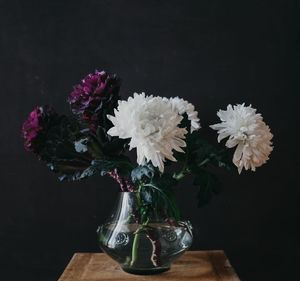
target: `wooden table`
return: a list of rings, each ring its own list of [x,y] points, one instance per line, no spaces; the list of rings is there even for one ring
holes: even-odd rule
[[[129,274],[122,271],[117,263],[104,254],[100,253],[75,253],[69,264],[60,278],[59,281],[126,281],[130,280],[149,281],[160,281],[164,280],[181,281],[240,281],[234,270],[231,266],[223,250],[217,250],[215,251],[188,251],[172,264],[171,270],[160,274],[146,276]]]

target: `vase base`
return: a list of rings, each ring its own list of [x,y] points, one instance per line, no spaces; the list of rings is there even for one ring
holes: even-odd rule
[[[122,266],[122,270],[128,273],[136,275],[152,275],[161,273],[169,270],[171,268],[169,267],[156,268],[148,269],[143,269],[127,268],[123,268]]]

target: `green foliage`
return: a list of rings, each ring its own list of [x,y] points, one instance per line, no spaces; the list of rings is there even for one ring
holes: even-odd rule
[[[153,178],[151,182],[152,188],[157,191],[155,192],[156,197],[155,202],[157,202],[157,208],[164,210],[167,212],[168,217],[173,218],[177,221],[180,219],[180,214],[174,190],[174,188],[177,184],[177,182],[170,174],[166,173],[162,174],[156,174]]]
[[[183,118],[179,125],[180,128],[186,128],[186,129],[189,133],[191,129],[191,122],[192,121],[188,120],[188,116],[185,112],[182,116],[183,116]]]
[[[64,173],[62,174],[58,177],[59,181],[65,181],[63,180],[71,181],[75,181],[80,180],[81,176],[81,171],[76,171],[72,173]]]
[[[125,167],[129,160],[121,156],[115,156],[123,150],[128,140],[122,140],[118,138],[113,138],[109,136],[99,127],[96,134],[92,134],[90,130],[85,128],[82,123],[78,121],[76,117],[72,116],[66,116],[62,115],[57,117],[51,121],[49,128],[44,132],[43,145],[40,145],[39,156],[52,171],[60,174],[58,178],[61,182],[62,180],[75,181],[93,175],[97,172],[101,171],[103,172],[113,170],[112,166],[115,165],[114,168],[119,168],[121,174],[128,173],[128,168]],[[80,153],[75,150],[74,142],[86,137],[87,141],[87,152]]]
[[[180,216],[178,207],[173,189],[177,182],[170,174],[166,173],[161,174],[158,169],[154,167],[150,162],[142,166],[139,166],[132,170],[131,174],[131,178],[134,183],[138,186],[138,190],[140,191],[141,201],[143,205],[143,210],[147,210],[148,215],[151,216],[151,210],[155,210],[175,219],[175,220],[179,220]],[[146,207],[148,203],[151,205],[151,208]]]
[[[204,166],[208,163],[211,165],[219,167],[224,167],[228,169],[232,168],[232,161],[228,157],[228,149],[226,148],[215,147],[206,140],[202,138],[200,131],[194,131],[193,133],[188,135],[186,140],[187,144],[187,149],[186,153],[187,161],[188,165],[191,170],[196,170],[200,167]]]
[[[179,221],[180,215],[174,192],[174,188],[179,180],[187,174],[192,174],[194,177],[194,185],[198,187],[198,206],[200,207],[206,204],[211,200],[213,196],[219,193],[221,189],[221,185],[216,175],[210,172],[210,167],[220,167],[229,169],[233,166],[229,150],[223,147],[215,146],[211,144],[202,137],[201,130],[190,133],[190,121],[185,113],[179,127],[185,127],[188,132],[186,136],[186,146],[183,153],[174,151],[174,156],[178,161],[183,163],[183,168],[181,172],[172,176],[166,172],[162,174],[149,162],[144,165],[135,167],[127,157],[120,155],[128,146],[129,139],[125,140],[109,136],[107,133],[108,124],[98,126],[96,131],[91,130],[83,121],[80,121],[74,117],[58,116],[51,120],[51,124],[45,133],[43,144],[39,152],[40,157],[52,171],[60,173],[59,180],[78,180],[86,178],[96,174],[104,175],[117,169],[119,178],[131,178],[132,181],[140,191],[140,214],[142,219],[145,219],[151,215],[151,210],[155,209],[165,213],[169,217]],[[75,150],[74,142],[86,137],[87,151],[80,153]],[[168,161],[164,164],[168,165],[172,161]]]
[[[74,148],[73,142],[76,138],[79,133],[80,135],[79,129],[76,123],[73,118],[69,118],[65,116],[58,116],[53,120],[52,120],[51,124],[46,132],[44,132],[44,136],[40,151],[39,150],[39,155],[42,160],[55,163],[57,159],[58,160],[69,160],[74,158],[73,152],[76,152]]]
[[[140,192],[142,200],[146,203],[151,205],[154,200],[155,195],[153,194],[153,190],[151,189],[145,188],[141,188]]]
[[[208,168],[215,167],[220,167],[229,169],[233,166],[230,153],[229,155],[229,149],[218,146],[214,146],[201,137],[201,131],[195,131],[191,134],[189,133],[186,138],[187,147],[184,149],[186,153],[176,153],[176,159],[184,163],[184,169],[178,174],[174,174],[173,178],[179,180],[187,174],[192,174],[194,177],[194,185],[198,187],[198,206],[201,207],[210,202],[214,195],[218,194],[221,189],[221,184],[216,175],[210,172]]]
[[[103,158],[93,160],[90,167],[89,167],[83,171],[80,177],[82,179],[86,177],[91,176],[97,173],[104,175],[108,172],[112,172],[115,169],[119,170],[118,171],[118,175],[121,177],[128,176],[133,167],[133,166],[128,157],[124,156],[116,156],[116,157],[108,159],[101,159]]]
[[[221,184],[217,176],[207,171],[203,170],[198,170],[197,175],[196,174],[193,184],[199,187],[198,196],[197,195],[198,201],[198,207],[201,207],[208,203],[209,203],[213,196],[221,192]]]
[[[94,133],[89,129],[84,128],[80,131],[85,133],[89,138],[88,146],[89,150],[89,151],[93,156],[93,158],[101,158],[105,156],[108,157],[118,155],[124,151],[126,145],[128,144],[129,140],[127,139],[121,139],[117,137],[112,137],[107,134],[107,129],[103,126],[99,125],[95,133]],[[81,122],[81,124],[85,124],[83,123]]]
[[[146,224],[148,220],[149,220],[152,218],[154,211],[152,203],[152,201],[147,201],[143,199],[145,199],[144,197],[146,193],[147,195],[147,191],[142,191],[144,192],[140,194],[141,199],[135,210],[139,216],[141,223],[142,224]]]
[[[216,175],[208,170],[211,167],[220,167],[224,168],[229,169],[233,167],[231,157],[227,148],[223,148],[213,146],[209,142],[202,138],[199,131],[197,131],[189,135],[187,139],[187,145],[188,149],[186,155],[187,166],[190,172],[195,176],[194,180],[194,184],[199,188],[197,197],[198,199],[198,207],[201,207],[210,202],[214,195],[218,194],[221,190],[221,183]]]
[[[163,173],[165,174],[157,174],[153,177],[152,182],[152,183],[156,185],[164,190],[166,190],[172,188],[177,185],[177,181],[169,174],[167,173]]]
[[[129,141],[127,140],[129,139],[121,139],[116,137],[112,137],[114,138],[111,138],[110,142],[104,143],[102,147],[105,155],[110,156],[117,155],[121,153],[125,148]]]
[[[89,166],[91,159],[89,154],[85,153],[78,153],[74,147],[74,141],[82,136],[79,125],[74,118],[62,115],[53,119],[48,129],[44,132],[43,145],[40,145],[39,156],[53,172],[60,173],[59,180],[77,180],[80,178],[81,172]]]
[[[175,220],[179,220],[180,216],[178,207],[173,189],[177,182],[170,174],[166,173],[161,174],[150,162],[142,166],[139,166],[132,170],[131,175],[132,181],[140,186],[141,195],[144,202],[148,202],[152,204],[152,208],[162,212],[165,212],[169,217],[173,217]]]
[[[146,181],[153,178],[155,174],[155,169],[153,165],[149,162],[144,165],[140,166],[138,166],[131,171],[131,178],[133,182],[135,182],[142,181],[142,180]]]
[[[86,169],[80,174],[79,179],[81,179],[92,176],[100,171],[98,169],[96,166],[91,166]]]

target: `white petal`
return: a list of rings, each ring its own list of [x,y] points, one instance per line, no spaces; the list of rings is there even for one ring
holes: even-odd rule
[[[256,113],[256,110],[250,106],[245,106],[245,104],[239,104],[232,107],[232,105],[228,105],[226,110],[219,110],[217,114],[222,122],[220,123],[209,126],[213,129],[218,131],[218,142],[225,138],[230,137],[225,144],[229,149],[238,145],[234,154],[233,162],[238,168],[239,174],[244,167],[246,170],[251,168],[252,171],[266,162],[269,158],[270,153],[273,149],[271,140],[273,136],[270,132],[269,128],[263,121],[261,114]]]
[[[108,117],[113,123],[113,127],[107,132],[113,136],[117,136],[120,138],[130,138],[130,149],[137,148],[137,161],[139,165],[147,161],[149,161],[162,172],[164,171],[164,162],[166,158],[176,162],[176,160],[173,154],[173,150],[183,152],[182,147],[186,146],[184,139],[187,132],[185,128],[178,128],[183,117],[178,114],[178,110],[168,99],[159,97],[147,96],[144,93],[140,94],[134,93],[134,97],[129,97],[127,101],[119,102],[118,107],[115,111],[113,116]],[[188,112],[191,116],[193,124],[196,129],[199,121],[194,112]],[[188,106],[188,110],[194,110],[193,106]]]

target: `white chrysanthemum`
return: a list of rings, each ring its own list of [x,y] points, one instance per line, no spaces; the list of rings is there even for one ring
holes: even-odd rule
[[[115,116],[107,115],[108,119],[115,125],[108,132],[109,135],[118,137],[124,139],[130,138],[130,149],[137,148],[137,163],[141,165],[149,161],[162,172],[164,171],[164,162],[166,158],[170,160],[175,161],[172,150],[183,152],[181,148],[186,146],[184,139],[187,132],[185,128],[178,127],[183,117],[177,113],[179,112],[173,109],[172,105],[161,97],[145,96],[145,93],[140,94],[134,93],[134,97],[129,97],[127,101],[119,101],[118,108],[114,110]]]
[[[170,98],[169,101],[174,109],[177,110],[180,115],[183,115],[185,112],[189,118],[187,119],[191,121],[191,133],[196,130],[197,130],[201,128],[200,124],[200,120],[198,117],[198,113],[195,109],[194,105],[183,99],[178,97],[174,97],[176,98]]]
[[[239,104],[235,106],[228,105],[226,110],[219,110],[217,114],[222,122],[214,125],[209,126],[214,130],[218,130],[218,142],[225,138],[229,137],[226,143],[227,148],[231,148],[237,146],[233,158],[233,162],[238,168],[239,174],[244,167],[246,171],[251,168],[253,172],[258,167],[265,163],[269,159],[269,155],[273,149],[271,140],[273,136],[270,132],[270,130],[263,120],[261,114],[256,114],[256,110],[250,106],[246,106],[243,104]]]
[[[77,152],[82,153],[87,151],[88,149],[86,144],[88,139],[87,138],[83,138],[83,139],[78,140],[80,141],[75,141],[74,143],[74,147]]]

